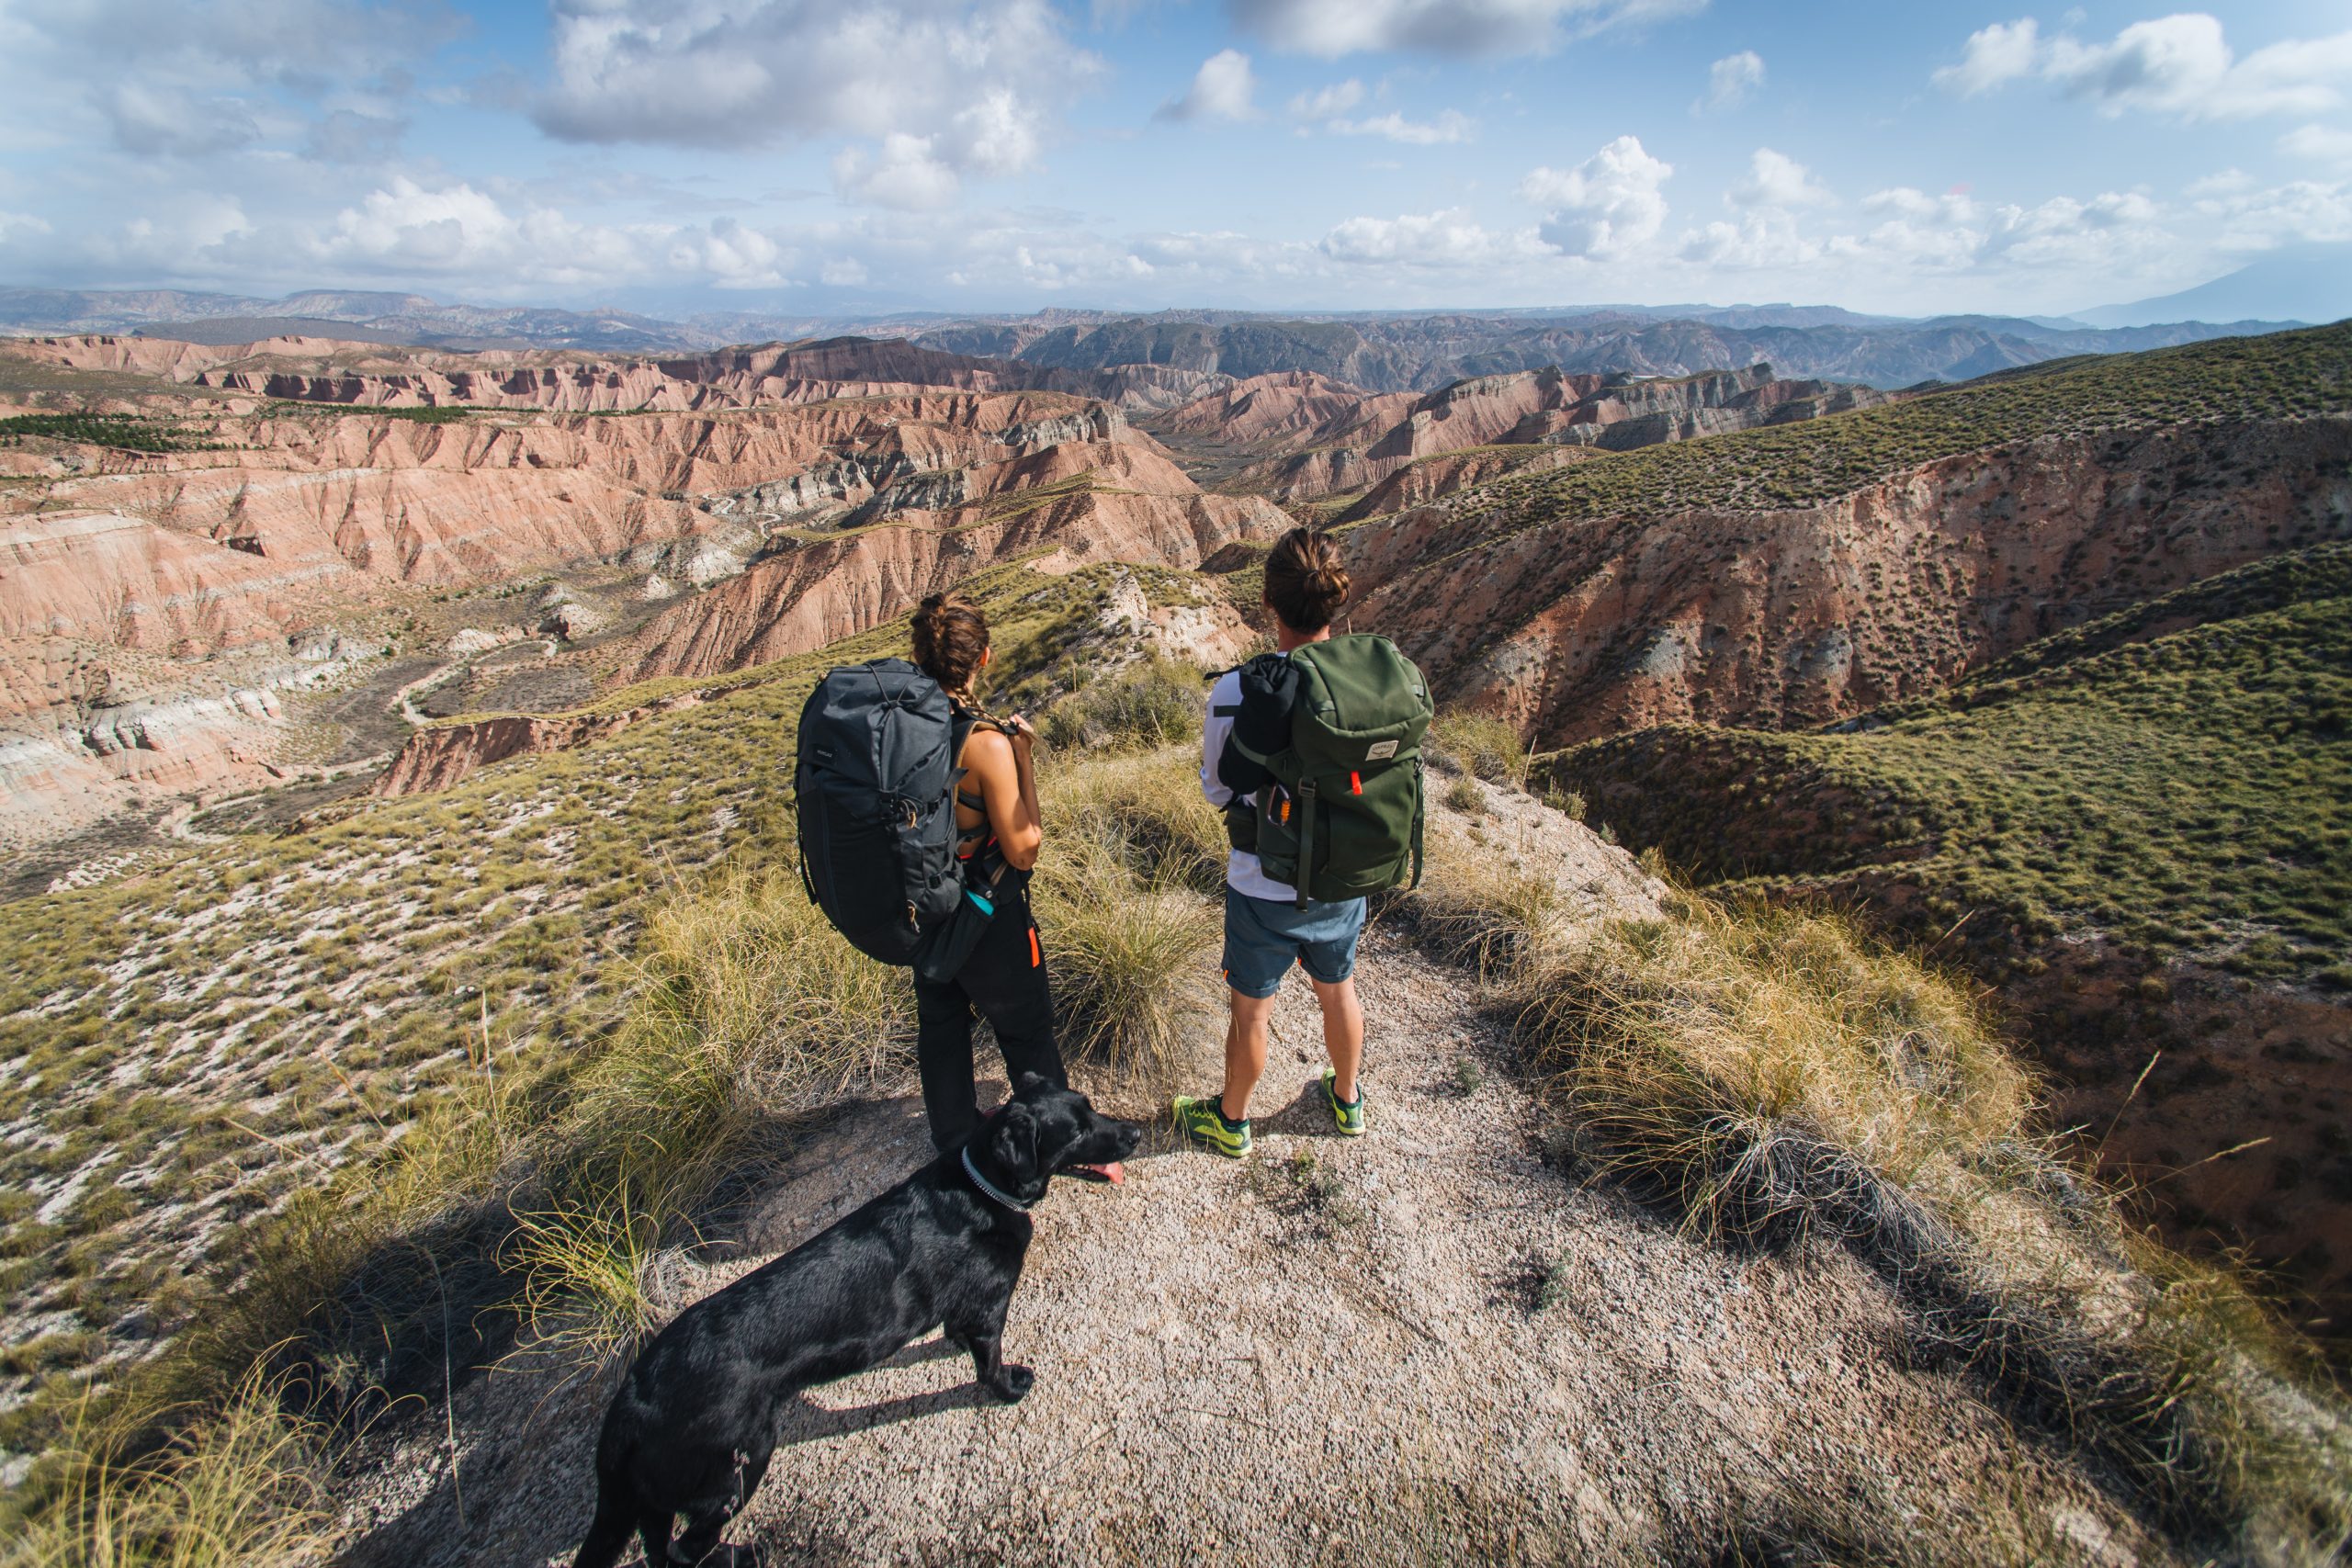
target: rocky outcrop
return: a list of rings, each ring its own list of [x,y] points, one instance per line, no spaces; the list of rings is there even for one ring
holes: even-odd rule
[[[940,388],[974,392],[1053,391],[1144,410],[1169,407],[1225,384],[1216,374],[1145,364],[1080,371],[941,353],[896,339],[840,338],[792,344],[774,344],[675,357],[610,359],[559,352],[492,350],[465,355],[297,336],[223,347],[91,334],[16,341],[7,352],[69,368],[132,372],[257,400],[379,407],[449,406],[579,412],[709,411],[910,394]]]
[[[413,733],[370,790],[379,797],[428,792],[450,787],[481,768],[517,755],[569,750],[616,734],[647,718],[700,705],[707,696],[703,691],[675,693],[646,704],[609,712],[494,716],[420,728]]]
[[[1361,430],[1383,431],[1406,415],[1418,400],[1410,393],[1368,394],[1362,389],[1306,370],[1249,378],[1153,418],[1149,427],[1171,440],[1273,451],[1328,446]]]
[[[304,622],[306,606],[349,587],[354,568],[340,557],[279,559],[116,511],[68,511],[0,519],[0,638],[69,637],[182,657],[198,657],[281,637]]]
[[[1479,507],[1472,497],[1370,522],[1347,535],[1364,621],[1392,632],[1450,698],[1506,715],[1540,745],[1555,746],[1640,727],[1688,720],[1781,727],[1820,724],[1946,685],[1960,673],[2046,635],[2290,545],[2352,536],[2352,420],[2323,419],[2172,427],[2090,437],[2049,437],[1928,463],[1822,504],[1782,510],[1622,515],[1521,526],[1510,507]]]
[[[1644,380],[1623,376],[1570,376],[1554,368],[1463,380],[1408,403],[1392,423],[1367,421],[1332,445],[1267,459],[1243,471],[1240,483],[1285,502],[1377,486],[1405,467],[1437,455],[1498,446],[1555,445],[1619,450],[1805,419],[1884,403],[1890,396],[1865,387],[1774,378],[1769,365],[1667,380]],[[1385,412],[1385,400],[1365,398],[1366,407]],[[1171,432],[1178,427],[1179,414],[1159,422]]]
[[[1235,539],[1269,540],[1290,525],[1283,513],[1261,501],[1190,493],[1122,494],[1081,487],[1001,517],[962,522],[962,512],[931,515],[941,526],[892,525],[789,547],[755,564],[743,574],[665,612],[641,636],[644,651],[629,678],[716,674],[821,647],[903,614],[915,602],[995,564],[1029,557],[1069,566],[1114,560],[1191,568]]]
[[[941,512],[1009,490],[1046,483],[1091,468],[1102,470],[1105,482],[1165,493],[1189,492],[1193,488],[1149,438],[1135,431],[1119,410],[1093,402],[1062,412],[1040,412],[995,427],[978,422],[994,410],[972,409],[967,420],[952,423],[932,419],[893,419],[862,444],[841,443],[839,457],[768,482],[706,498],[702,504],[715,515],[804,525],[827,523],[856,527],[907,511]]]
[[[0,730],[0,846],[28,846],[71,834],[135,805],[266,785],[280,776],[287,694],[331,682],[361,655],[322,629],[277,646],[247,649],[222,668],[183,665],[119,649],[96,660],[88,645],[51,638],[0,640],[0,665],[12,672],[6,728]]]
[[[1540,473],[1581,460],[1589,454],[1580,448],[1543,446],[1517,447],[1486,447],[1421,458],[1394,471],[1341,514],[1340,521],[1353,521],[1403,512],[1510,475]]]

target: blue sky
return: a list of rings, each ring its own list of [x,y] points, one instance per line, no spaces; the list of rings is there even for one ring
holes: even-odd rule
[[[0,282],[90,288],[187,287],[268,294],[311,287],[413,289],[445,299],[751,312],[1195,306],[1302,310],[1794,300],[1906,313],[2062,310],[2180,289],[2298,241],[2352,241],[2352,6],[2294,0],[2177,12],[2138,4],[2053,7],[1688,0],[906,0],[855,7],[758,0],[555,0],[554,5],[352,4],[316,0],[0,0]]]

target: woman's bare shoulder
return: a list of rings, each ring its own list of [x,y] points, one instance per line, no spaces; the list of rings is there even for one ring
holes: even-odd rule
[[[1011,762],[1012,746],[1009,739],[997,729],[975,728],[967,737],[964,755],[965,767],[971,769]]]

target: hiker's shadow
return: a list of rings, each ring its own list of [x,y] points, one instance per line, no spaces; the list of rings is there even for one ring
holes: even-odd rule
[[[1320,1076],[1306,1084],[1292,1101],[1274,1112],[1257,1120],[1269,1132],[1283,1134],[1336,1138],[1340,1135]]]

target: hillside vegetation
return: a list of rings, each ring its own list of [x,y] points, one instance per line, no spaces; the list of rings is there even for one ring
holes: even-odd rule
[[[1548,777],[1586,795],[1597,818],[1708,880],[1819,886],[1841,879],[1917,890],[1888,910],[1911,935],[1928,938],[1967,915],[1972,942],[1996,944],[2021,959],[2059,931],[2095,931],[2154,959],[2186,955],[2251,976],[2314,979],[2352,990],[2352,828],[2342,809],[2352,795],[2352,546],[2326,545],[2256,563],[2037,643],[1938,696],[1892,707],[1826,732],[1793,734],[1681,725],[1593,742],[1549,759]]]
[[[568,1078],[589,1045],[614,1029],[653,908],[697,869],[733,851],[771,861],[789,840],[790,744],[802,699],[829,662],[905,651],[896,624],[831,649],[727,678],[709,701],[596,746],[487,771],[444,794],[346,806],[284,835],[242,834],[103,887],[0,904],[0,1284],[10,1323],[0,1372],[18,1399],[0,1418],[0,1445],[25,1447],[74,1398],[89,1372],[116,1376],[151,1356],[220,1287],[249,1267],[261,1221],[345,1165],[407,1138],[409,1129],[490,1074],[506,1095]],[[967,585],[995,619],[1001,692],[1012,701],[1035,697],[1107,600],[1116,567],[1046,580],[1013,566]],[[668,681],[607,698],[623,706],[693,684]],[[359,1381],[398,1381],[380,1344],[375,1363],[350,1369]]]
[[[1905,400],[1891,406],[1621,454],[1538,475],[1507,479],[1441,502],[1457,516],[1477,513],[1487,534],[1615,513],[1790,507],[1825,501],[1936,458],[2034,438],[2208,420],[2250,421],[2339,412],[2352,404],[2352,323],[2037,367]]]
[[[1462,964],[1459,1004],[1508,1017],[1558,1113],[1545,1158],[1655,1204],[1684,1255],[1789,1256],[1791,1278],[1816,1246],[1849,1249],[1901,1305],[1886,1375],[1963,1378],[2071,1479],[2184,1551],[2286,1563],[2317,1562],[2343,1540],[2344,1424],[2266,1312],[2227,1277],[2183,1266],[2129,1234],[2105,1198],[2035,1140],[2031,1083],[1964,988],[1827,920],[1673,898],[1667,918],[1601,920],[1543,864],[1510,869],[1487,827],[1523,761],[1492,725],[1452,728],[1445,753],[1489,781],[1440,808],[1430,886],[1381,913]],[[321,1554],[333,1528],[323,1478],[346,1433],[401,1395],[423,1401],[435,1441],[468,1369],[515,1357],[573,1371],[603,1365],[677,1305],[661,1298],[662,1260],[738,1213],[810,1116],[903,1074],[910,1003],[902,974],[845,958],[797,885],[785,812],[773,809],[639,902],[610,976],[572,974],[587,1028],[519,1050],[492,1021],[433,1092],[400,1108],[403,1134],[358,1140],[331,1173],[314,1163],[206,1276],[204,1308],[164,1357],[116,1382],[96,1417],[58,1392],[18,1416],[17,1435],[60,1441],[18,1502],[27,1562],[190,1561]],[[1215,1032],[1197,1001],[1212,973],[1221,825],[1196,795],[1173,671],[1148,663],[1062,696],[1046,719],[1072,741],[1047,798],[1056,829],[1040,884],[1075,1055],[1157,1099],[1171,1053]],[[1984,1480],[1993,1510],[1962,1543],[1907,1543],[1873,1506],[1871,1481],[1770,1508],[1754,1548],[1840,1551],[1852,1560],[1951,1562],[1989,1549],[2037,1560],[2066,1540],[2044,1521],[2046,1476],[2025,1469]],[[469,780],[452,800],[579,803],[582,837],[663,758],[678,778],[699,773],[673,749],[710,740],[707,707],[628,732],[570,770],[540,757]],[[1008,625],[1032,612],[1024,660],[1082,632],[1092,590],[1068,581],[1020,595],[1002,579],[989,587]],[[1351,1197],[1308,1156],[1252,1178],[1269,1201],[1348,1226]],[[786,753],[798,672],[724,698],[744,747]],[[1555,1269],[1527,1287],[1539,1314],[1588,1287]],[[355,817],[382,833],[425,802],[390,802]]]

